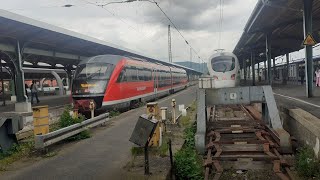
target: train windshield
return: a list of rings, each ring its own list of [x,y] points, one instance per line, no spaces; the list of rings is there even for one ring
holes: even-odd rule
[[[212,67],[215,72],[223,72],[232,71],[235,67],[235,58],[231,56],[218,56],[220,57],[216,57],[211,60]]]
[[[110,78],[112,71],[112,66],[114,65],[102,63],[90,63],[88,64],[83,64],[78,67],[75,75],[75,79],[86,79],[91,80],[89,79],[96,80],[106,80]]]

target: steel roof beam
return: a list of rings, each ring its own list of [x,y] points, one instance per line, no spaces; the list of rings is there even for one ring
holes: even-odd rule
[[[266,31],[273,31],[275,29],[280,28],[284,28],[290,25],[294,25],[298,23],[303,23],[303,19],[302,17],[300,18],[288,21],[275,25],[274,25],[270,27],[264,27],[250,31],[247,31],[248,34],[261,33],[262,33]],[[320,18],[314,18],[313,21],[315,23],[320,22]]]

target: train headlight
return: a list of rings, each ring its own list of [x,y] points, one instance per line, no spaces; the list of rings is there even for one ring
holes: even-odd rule
[[[214,81],[215,80],[218,80],[218,76],[213,76]]]
[[[231,80],[235,80],[235,74],[232,74],[231,76]]]

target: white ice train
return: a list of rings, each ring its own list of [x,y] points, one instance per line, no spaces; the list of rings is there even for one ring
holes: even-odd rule
[[[207,65],[210,76],[214,79],[215,88],[234,87],[238,86],[240,82],[240,71],[239,62],[237,58],[233,53],[227,52],[220,52],[213,54],[209,59]]]

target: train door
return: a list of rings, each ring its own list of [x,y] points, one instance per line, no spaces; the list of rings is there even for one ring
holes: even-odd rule
[[[154,88],[154,93],[156,99],[157,97],[159,84],[158,79],[158,71],[155,69],[153,69],[153,74]]]
[[[173,81],[172,70],[170,67],[170,92],[172,95],[173,91]]]

